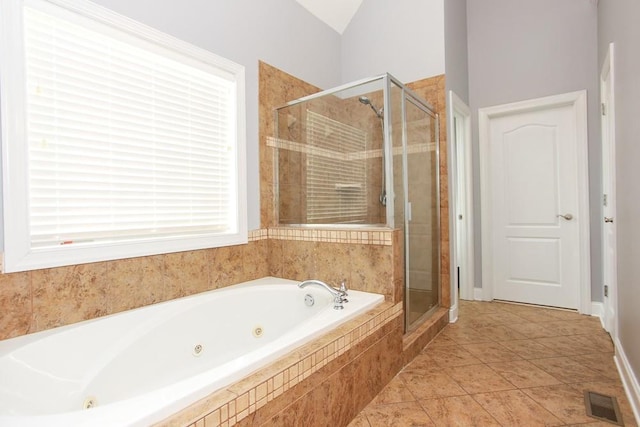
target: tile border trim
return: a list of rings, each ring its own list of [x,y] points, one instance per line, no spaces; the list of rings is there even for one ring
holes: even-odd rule
[[[383,303],[382,309],[373,309],[333,331],[334,338],[326,344],[316,348],[311,347],[304,357],[287,365],[271,376],[266,380],[246,386],[239,392],[226,389],[217,391],[235,396],[220,404],[212,410],[198,417],[188,426],[195,427],[204,424],[208,427],[212,426],[231,426],[242,420],[306,379],[329,363],[345,353],[395,319],[402,315],[402,303],[395,304]],[[344,330],[345,326],[349,328]]]
[[[273,228],[253,230],[249,232],[249,242],[269,239],[291,241],[326,242],[332,243],[355,244],[376,245],[391,246],[393,241],[393,229],[380,227],[378,228],[374,227],[367,229],[348,230],[342,229],[322,229],[302,227],[271,227]]]

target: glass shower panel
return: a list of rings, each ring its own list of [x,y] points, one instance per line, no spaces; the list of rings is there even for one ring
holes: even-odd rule
[[[432,108],[393,77],[387,74],[297,99],[276,110],[276,136],[266,142],[275,148],[275,183],[278,224],[285,225],[339,228],[383,227],[398,230],[403,239],[397,249],[404,263],[402,271],[404,284],[402,288],[405,313],[405,331],[421,323],[440,305],[439,246],[438,118]]]
[[[406,162],[408,184],[407,188],[408,210],[406,226],[408,231],[405,235],[407,252],[406,263],[406,287],[407,323],[408,329],[439,304],[439,214],[438,152],[437,141],[437,119],[422,107],[412,101],[411,97],[405,98]]]
[[[383,159],[382,155],[384,122],[382,79],[354,86],[318,97],[310,97],[276,109],[277,137],[274,142],[276,149],[278,222],[283,225],[318,224],[386,225],[386,213],[382,198],[384,191]]]

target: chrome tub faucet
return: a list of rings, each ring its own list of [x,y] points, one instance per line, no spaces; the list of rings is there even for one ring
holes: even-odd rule
[[[303,288],[309,285],[317,285],[321,287],[330,292],[334,299],[334,309],[338,310],[342,310],[344,308],[343,303],[348,302],[347,295],[348,297],[347,289],[344,280],[341,284],[339,289],[332,287],[322,281],[313,279],[314,280],[306,280],[298,284],[298,287],[302,289]]]

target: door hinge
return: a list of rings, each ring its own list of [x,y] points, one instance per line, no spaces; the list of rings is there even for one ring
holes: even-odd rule
[[[604,285],[604,296],[607,297],[608,297],[608,285]]]
[[[607,194],[603,194],[603,206],[605,206],[605,208],[608,204],[608,199]]]
[[[605,103],[601,103],[601,113],[604,117],[606,114],[606,110]]]

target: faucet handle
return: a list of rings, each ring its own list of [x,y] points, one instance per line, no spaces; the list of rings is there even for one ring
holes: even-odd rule
[[[348,291],[346,286],[346,282],[343,280],[341,283],[339,290],[341,292],[346,296],[348,295]]]

